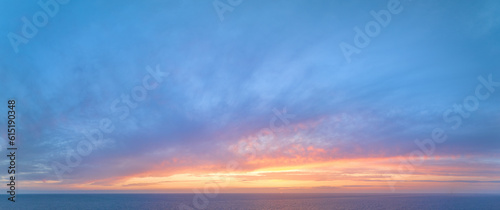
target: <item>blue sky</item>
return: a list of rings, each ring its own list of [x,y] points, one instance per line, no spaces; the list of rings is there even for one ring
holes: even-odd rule
[[[387,1],[275,1],[247,0],[225,13],[221,21],[211,1],[72,1],[59,7],[58,13],[25,44],[20,44],[16,53],[6,35],[10,33],[22,34],[22,16],[30,19],[42,8],[34,2],[2,1],[0,30],[4,37],[0,42],[1,102],[14,98],[17,104],[20,179],[25,181],[27,190],[48,190],[103,189],[124,190],[134,177],[160,177],[167,181],[177,174],[200,176],[220,172],[228,160],[237,160],[242,174],[280,165],[292,165],[302,170],[304,165],[331,161],[379,158],[389,162],[418,149],[413,140],[427,138],[436,126],[445,129],[449,138],[445,143],[436,145],[436,150],[414,175],[422,178],[452,182],[458,177],[473,181],[499,181],[498,158],[500,150],[500,86],[488,99],[479,101],[479,107],[455,130],[443,118],[443,113],[474,93],[480,76],[500,82],[500,4],[496,1],[401,1],[402,13],[393,14],[389,24],[359,53],[351,55],[351,62],[347,62],[339,46],[342,41],[353,45],[354,27],[362,28],[373,19],[369,11],[387,9]],[[68,152],[76,149],[79,142],[86,140],[83,131],[98,128],[100,119],[109,118],[116,128],[76,166],[59,180],[52,168],[54,162],[65,164]],[[146,67],[157,67],[168,74],[156,89],[148,90],[145,100],[138,103],[123,120],[111,108],[114,100],[132,91],[149,74]],[[262,137],[257,134],[270,127],[270,120],[276,116],[272,109],[282,110],[294,115],[286,132]],[[234,150],[240,142],[253,142],[257,138],[261,146],[250,159]],[[318,148],[327,152],[291,154],[284,151],[296,146]],[[465,192],[498,192],[498,183],[495,189],[462,185],[458,190]],[[433,192],[445,188],[423,188],[402,184],[402,189],[414,192]],[[279,162],[296,157],[306,158],[298,163]],[[380,191],[382,183],[359,191]],[[0,167],[7,168],[6,158],[0,160]],[[318,186],[337,186],[336,183],[318,183]],[[6,114],[7,106],[1,106],[0,111]],[[364,173],[341,169],[350,174]],[[389,171],[378,171],[372,173],[385,174]],[[6,153],[4,140],[1,150]],[[332,178],[333,171],[325,169]],[[173,190],[165,185],[163,190]],[[6,127],[6,119],[0,125]]]

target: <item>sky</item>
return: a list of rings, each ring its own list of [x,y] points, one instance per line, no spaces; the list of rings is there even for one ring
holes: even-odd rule
[[[76,192],[125,192],[188,193],[205,190],[232,193],[478,193],[500,193],[500,1],[483,1],[380,0],[372,1],[285,0],[199,1],[43,1],[41,6],[35,1],[2,1],[0,5],[0,95],[0,119],[1,182],[9,183],[8,165],[7,100],[16,99],[16,178],[19,193]]]

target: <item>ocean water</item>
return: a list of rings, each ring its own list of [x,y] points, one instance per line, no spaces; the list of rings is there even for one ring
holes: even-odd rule
[[[445,209],[491,209],[500,210],[500,195],[484,194],[219,194],[211,198],[204,196],[203,198],[197,197],[193,194],[27,194],[18,196],[15,203],[8,202],[6,196],[4,196],[5,201],[0,202],[0,209],[69,209],[73,210],[82,209],[115,209],[119,210],[130,209],[215,209],[224,210],[249,209],[262,210],[266,209],[275,210],[295,209],[300,210],[329,209],[404,209],[408,210]]]

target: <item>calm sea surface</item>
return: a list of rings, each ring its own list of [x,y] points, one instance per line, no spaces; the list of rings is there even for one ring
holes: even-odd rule
[[[0,209],[69,209],[73,210],[80,209],[197,209],[253,209],[257,210],[270,209],[298,209],[302,210],[317,209],[405,209],[409,210],[424,209],[491,209],[500,210],[500,195],[474,194],[219,194],[212,198],[205,197],[201,198],[191,194],[29,194],[27,195],[18,195],[15,203],[8,202],[7,197],[3,196],[4,201],[0,202]]]

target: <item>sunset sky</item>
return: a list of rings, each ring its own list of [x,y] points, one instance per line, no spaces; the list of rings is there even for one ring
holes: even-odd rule
[[[7,100],[16,99],[18,189],[20,193],[72,191],[189,193],[215,187],[221,192],[254,193],[322,193],[367,192],[372,193],[411,192],[462,193],[469,192],[500,193],[500,1],[455,1],[409,0],[399,2],[399,10],[369,43],[347,59],[341,47],[344,42],[355,47],[356,27],[365,32],[365,25],[376,20],[369,11],[388,10],[388,0],[366,1],[294,0],[243,0],[239,6],[220,0],[227,8],[220,17],[212,1],[70,1],[66,4],[58,3],[57,10],[32,37],[14,47],[9,38],[10,33],[23,37],[23,16],[32,22],[34,15],[45,10],[35,2],[1,1],[0,9],[0,102],[0,176],[2,183],[7,183]]]

